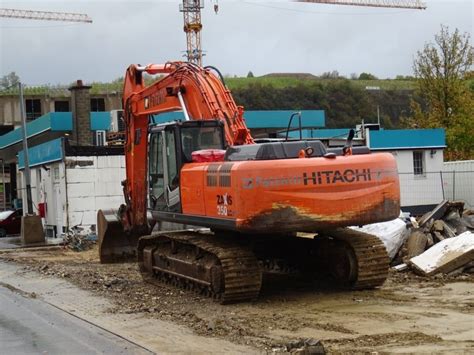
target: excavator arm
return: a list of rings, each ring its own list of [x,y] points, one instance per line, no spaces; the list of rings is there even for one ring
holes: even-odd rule
[[[147,220],[147,163],[148,145],[147,138],[151,116],[173,111],[182,111],[185,120],[221,120],[224,127],[225,141],[228,146],[254,143],[243,117],[243,108],[236,105],[229,90],[225,86],[221,79],[214,74],[215,68],[202,68],[188,62],[169,62],[163,65],[151,64],[146,66],[132,65],[127,69],[124,84],[123,98],[124,116],[126,131],[125,149],[126,167],[126,179],[123,183],[125,202],[117,212],[112,213],[117,216],[124,231],[134,239],[149,232],[150,226]],[[116,216],[105,216],[103,211],[99,211],[98,223],[99,227],[99,237],[105,233],[104,229],[111,230],[109,225]],[[150,86],[146,86],[144,80],[145,74],[152,75],[160,74],[164,76]],[[105,221],[108,217],[109,223]]]

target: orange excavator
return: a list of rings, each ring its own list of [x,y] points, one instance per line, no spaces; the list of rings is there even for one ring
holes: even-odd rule
[[[136,255],[144,280],[154,283],[164,282],[195,291],[224,303],[256,299],[260,291],[263,272],[297,272],[310,279],[324,273],[346,287],[353,289],[373,288],[382,285],[387,276],[389,260],[385,247],[377,237],[345,227],[391,220],[399,216],[400,202],[399,182],[396,163],[392,155],[387,153],[371,154],[367,147],[352,147],[353,130],[343,149],[327,148],[318,140],[287,140],[256,144],[246,126],[242,107],[237,106],[217,69],[213,67],[202,68],[188,62],[170,62],[163,65],[131,65],[126,72],[123,97],[124,117],[126,128],[126,179],[123,183],[125,202],[118,210],[99,210],[98,215],[99,250],[101,263],[117,262],[132,255]],[[157,124],[154,119],[165,112],[181,111],[183,120]],[[152,75],[161,74],[162,78],[148,87],[144,83],[144,73]]]

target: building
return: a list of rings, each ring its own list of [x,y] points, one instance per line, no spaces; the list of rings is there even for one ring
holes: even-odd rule
[[[104,110],[118,108],[121,104],[119,95],[115,93],[92,93],[92,88],[79,80],[67,90],[62,89],[37,92],[33,89],[27,90],[25,94],[28,146],[31,174],[31,183],[33,212],[42,215],[45,227],[49,235],[56,235],[75,225],[82,225],[91,229],[95,227],[96,209],[118,207],[123,200],[120,182],[124,177],[123,147],[102,147],[104,140],[104,128],[110,129],[112,117],[117,111],[108,112]],[[8,208],[12,206],[19,208],[27,205],[23,176],[24,164],[22,140],[22,133],[20,127],[20,108],[17,94],[2,93],[0,97],[0,123],[4,134],[0,136],[0,163],[4,166],[3,183],[5,194],[2,206]]]

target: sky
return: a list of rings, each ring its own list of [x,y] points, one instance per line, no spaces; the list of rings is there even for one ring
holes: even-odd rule
[[[213,7],[215,0],[206,0],[202,15],[202,45],[205,52],[204,65],[214,65],[225,75],[246,76],[250,70],[256,76],[274,72],[300,72],[316,74],[336,70],[347,77],[352,73],[369,72],[381,78],[389,78],[398,75],[411,75],[413,59],[417,51],[422,49],[425,43],[433,41],[442,24],[473,35],[474,21],[474,0],[426,0],[427,10],[414,10],[307,4],[282,0],[266,1],[249,0],[245,1],[219,0],[219,14],[214,13]],[[79,79],[89,82],[107,82],[124,75],[126,68],[131,64],[163,63],[172,60],[182,60],[186,44],[183,28],[183,17],[179,10],[179,0],[116,1],[108,0],[42,1],[0,0],[0,7],[9,8],[86,13],[93,19],[93,24],[80,24],[0,18],[0,76],[15,71],[26,85],[67,84]]]

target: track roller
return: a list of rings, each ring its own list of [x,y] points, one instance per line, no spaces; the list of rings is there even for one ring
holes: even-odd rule
[[[376,236],[346,228],[342,228],[331,231],[328,235],[323,234],[315,237],[315,241],[316,245],[315,249],[316,253],[323,258],[332,275],[340,284],[346,288],[357,290],[374,288],[382,285],[388,276],[389,264],[390,260],[383,242]]]
[[[262,274],[257,260],[251,249],[241,246],[230,240],[217,235],[186,231],[182,232],[161,233],[140,238],[138,245],[138,259],[140,270],[145,281],[152,283],[168,283],[184,289],[192,290],[198,293],[212,298],[221,303],[230,303],[257,299],[261,288]]]

